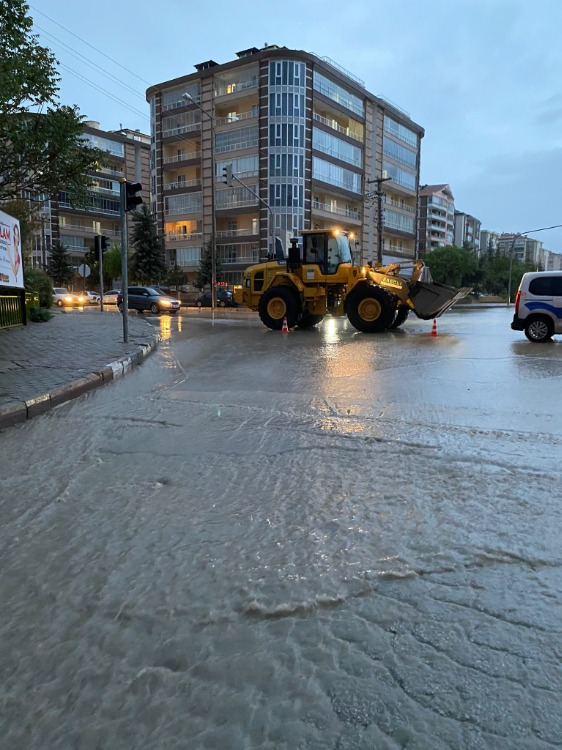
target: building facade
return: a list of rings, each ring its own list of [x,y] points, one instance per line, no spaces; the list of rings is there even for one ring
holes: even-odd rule
[[[237,59],[221,65],[211,60],[195,66],[197,72],[150,87],[146,96],[150,104],[152,136],[151,165],[152,206],[165,239],[168,264],[177,264],[194,280],[204,248],[210,247],[214,237],[223,279],[230,283],[239,283],[244,268],[267,257],[273,248],[273,236],[280,236],[286,246],[288,238],[303,229],[337,227],[355,233],[358,239],[357,257],[364,261],[375,258],[378,238],[374,178],[390,177],[384,184],[384,251],[386,258],[413,258],[416,254],[420,143],[425,131],[400,109],[365,90],[363,83],[332,61],[301,51],[268,46],[237,52]],[[223,169],[232,166],[233,185],[222,184]]]
[[[454,221],[455,210],[454,205],[454,197],[448,184],[439,184],[437,185],[425,185],[420,188],[419,195],[420,206],[419,211],[419,246],[422,254],[438,247],[453,245],[455,228]]]
[[[498,251],[498,247],[499,233],[488,230],[481,230],[480,235],[480,245],[481,253],[489,253],[494,254]]]
[[[32,250],[32,264],[36,267],[45,267],[49,260],[50,246],[59,240],[67,250],[70,263],[76,267],[83,263],[87,252],[93,247],[95,234],[107,235],[112,243],[121,246],[120,191],[120,179],[124,178],[132,182],[141,182],[143,189],[140,194],[146,204],[150,206],[150,137],[137,131],[122,129],[118,131],[102,131],[97,121],[87,121],[84,126],[84,138],[90,146],[99,148],[104,154],[104,162],[89,174],[93,184],[88,188],[86,206],[74,206],[69,194],[63,190],[56,196],[44,201],[40,215],[41,229],[37,232]]]
[[[455,211],[454,216],[454,244],[458,247],[468,247],[479,255],[480,251],[480,245],[481,223],[478,219],[468,214],[459,211]]]
[[[544,269],[547,261],[546,252],[543,248],[543,242],[532,238],[511,233],[502,233],[498,239],[498,251],[503,255],[509,256],[513,253],[513,259],[531,264],[538,269]]]

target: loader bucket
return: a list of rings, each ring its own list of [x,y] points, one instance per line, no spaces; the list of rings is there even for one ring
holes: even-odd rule
[[[425,320],[436,318],[440,316],[457,302],[465,297],[471,290],[471,288],[465,288],[459,289],[435,282],[424,282],[420,281],[414,284],[410,292],[410,298],[414,305],[414,312],[418,318]]]

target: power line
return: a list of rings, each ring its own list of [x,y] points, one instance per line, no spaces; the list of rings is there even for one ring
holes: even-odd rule
[[[79,73],[63,63],[59,63],[61,67],[88,84],[101,93],[107,96],[136,114],[148,119],[148,115],[135,108],[116,96],[106,91],[102,88]]]
[[[29,5],[34,11],[39,13],[46,18],[76,38],[84,44],[85,44],[117,65],[144,83],[148,86],[151,84],[132,71],[91,44],[74,33],[58,22],[53,19],[49,16],[33,6]]]
[[[94,63],[90,60],[56,37],[52,35],[36,23],[33,25],[42,32],[42,34],[48,37],[56,42],[66,48],[69,53],[76,58],[86,62],[90,65],[118,83],[129,91],[145,101],[146,101],[145,96],[120,79],[118,78],[108,71]]]

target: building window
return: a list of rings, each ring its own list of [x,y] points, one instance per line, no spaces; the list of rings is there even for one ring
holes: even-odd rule
[[[384,130],[399,139],[413,147],[417,148],[418,142],[418,137],[416,133],[402,125],[392,118],[385,114],[384,119]]]
[[[383,177],[390,177],[392,181],[409,189],[415,191],[416,187],[416,177],[415,175],[385,161],[383,164]]]
[[[313,130],[313,148],[321,151],[343,161],[345,161],[355,166],[360,167],[362,163],[362,150],[356,146],[348,143],[339,138],[314,127]]]
[[[325,161],[316,157],[313,157],[312,171],[314,179],[330,184],[335,185],[352,192],[358,193],[362,193],[362,180],[361,175],[341,167]]]
[[[364,116],[364,101],[347,89],[336,83],[319,72],[315,70],[313,80],[314,89],[341,105],[361,116]]]
[[[383,151],[384,155],[393,159],[413,169],[416,169],[417,158],[417,154],[409,149],[384,136],[383,139]]]

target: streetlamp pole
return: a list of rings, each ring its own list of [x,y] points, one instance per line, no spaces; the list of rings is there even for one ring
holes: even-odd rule
[[[382,199],[385,194],[382,190],[382,183],[391,179],[390,177],[385,178],[379,177],[372,180],[367,180],[368,183],[377,183],[377,190],[374,192],[377,200],[377,225],[378,229],[377,246],[377,262],[382,266],[383,258],[383,231],[384,225],[382,203]]]
[[[203,114],[209,118],[210,122],[211,146],[210,152],[211,160],[211,210],[212,214],[211,235],[211,302],[212,308],[216,307],[216,224],[215,193],[215,129],[214,116],[205,109],[188,93],[184,93],[182,96],[185,100],[195,105]]]

